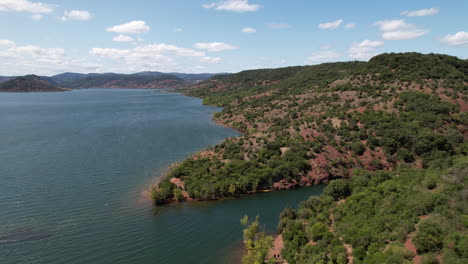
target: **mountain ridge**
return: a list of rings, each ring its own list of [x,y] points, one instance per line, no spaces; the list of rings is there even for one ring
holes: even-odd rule
[[[108,73],[79,73],[67,72],[51,76],[40,76],[42,80],[47,81],[52,84],[63,87],[75,89],[92,88],[132,88],[155,89],[174,89],[183,88],[195,83],[200,82],[215,75],[226,74],[226,73],[213,74],[209,73],[169,73],[145,71],[130,74]],[[17,76],[0,76],[0,83],[6,81],[19,77]]]
[[[0,83],[0,92],[60,92],[69,91],[69,89],[62,88],[50,83],[35,75],[27,75],[10,79],[4,82]]]

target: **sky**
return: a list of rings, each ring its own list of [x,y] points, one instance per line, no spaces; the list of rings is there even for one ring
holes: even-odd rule
[[[240,0],[39,0],[0,0],[0,76],[7,76],[31,74],[52,75],[64,72],[108,72],[129,73],[148,71],[198,73],[207,72],[237,72],[248,69],[284,67],[288,66],[319,64],[325,62],[359,60],[365,61],[378,54],[388,52],[444,53],[468,60],[468,0]]]

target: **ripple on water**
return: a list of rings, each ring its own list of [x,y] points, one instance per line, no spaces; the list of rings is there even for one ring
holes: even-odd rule
[[[211,120],[212,114],[220,108],[202,106],[200,99],[165,93],[156,93],[146,90],[82,90],[56,94],[7,94],[0,96],[1,119],[0,126],[0,209],[0,239],[20,241],[13,243],[0,243],[0,263],[51,264],[108,264],[144,264],[148,263],[169,264],[189,263],[234,264],[239,254],[241,234],[240,218],[245,214],[260,215],[268,230],[275,230],[279,213],[287,203],[295,204],[300,200],[321,192],[317,189],[301,190],[295,192],[260,195],[239,199],[202,203],[182,203],[161,207],[154,215],[152,205],[141,195],[168,166],[209,145],[215,144],[227,137],[239,135],[235,131],[214,125]]]

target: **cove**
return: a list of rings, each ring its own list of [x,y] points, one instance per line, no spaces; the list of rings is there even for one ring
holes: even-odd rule
[[[202,105],[201,100],[172,93],[159,93],[149,90],[124,90],[91,89],[59,93],[0,94],[0,263],[156,263],[160,264],[197,263],[240,263],[242,228],[238,220],[245,214],[252,216],[259,215],[266,231],[273,232],[276,228],[279,214],[286,205],[295,206],[300,201],[321,193],[322,185],[295,190],[260,194],[234,199],[205,202],[172,204],[155,209],[145,196],[144,190],[159,178],[171,163],[181,160],[197,151],[220,142],[225,138],[240,135],[236,131],[214,124],[210,118],[219,108]]]

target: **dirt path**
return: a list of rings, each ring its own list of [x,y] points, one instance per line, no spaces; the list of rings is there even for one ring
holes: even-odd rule
[[[420,255],[418,255],[417,249],[412,240],[414,237],[416,233],[416,231],[414,232],[409,234],[404,244],[404,246],[407,250],[411,251],[415,255],[412,260],[414,264],[420,264],[422,261],[422,259]],[[422,220],[428,219],[430,217],[427,215],[423,215],[425,216],[420,216],[419,219]],[[417,231],[420,221],[415,225]]]
[[[281,256],[281,252],[284,247],[283,238],[281,234],[277,236],[276,237],[273,242],[273,246],[269,251],[267,257],[269,259],[274,259],[275,261],[275,263],[287,264],[287,263]]]
[[[339,236],[340,241],[343,243],[343,247],[345,248],[347,257],[347,264],[353,264],[353,248],[351,244],[345,244],[342,236]],[[335,222],[335,218],[333,213],[333,209],[330,209],[330,216],[331,224],[329,228],[329,231],[333,233],[334,233],[336,229]],[[338,203],[338,205],[345,203],[345,200],[340,200]]]

